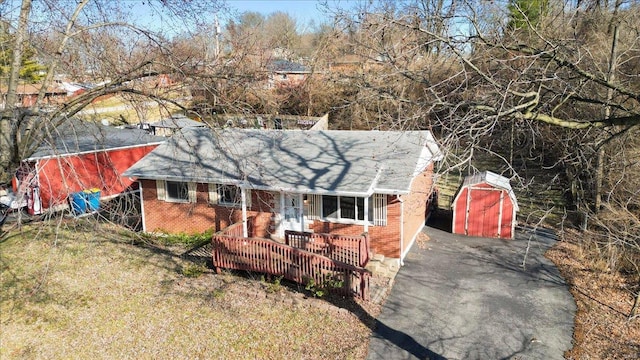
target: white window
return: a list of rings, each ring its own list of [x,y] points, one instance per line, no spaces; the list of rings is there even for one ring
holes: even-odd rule
[[[195,183],[189,182],[170,181],[158,180],[156,181],[157,189],[157,199],[169,202],[181,202],[185,203],[190,202],[196,202],[196,188]]]
[[[240,207],[242,199],[241,198],[241,190],[238,186],[232,185],[209,184],[209,203],[214,204],[225,206],[229,206]],[[250,207],[250,198],[251,198],[249,190],[245,190],[245,199],[247,203],[247,207]]]
[[[219,185],[217,190],[218,192],[218,204],[223,205],[234,206],[239,206],[241,201],[241,195],[240,190],[237,186],[227,185]]]
[[[166,195],[166,201],[184,202],[188,202],[189,198],[188,187],[187,183],[183,182],[165,181]]]
[[[322,217],[329,220],[351,220],[353,221],[364,222],[365,218],[365,198],[361,197],[330,196],[326,195],[321,197],[322,205]],[[372,198],[368,198],[367,221],[370,222],[374,222],[374,202]]]

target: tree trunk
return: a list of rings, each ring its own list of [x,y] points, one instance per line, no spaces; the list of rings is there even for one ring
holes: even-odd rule
[[[595,200],[594,203],[594,212],[598,213],[602,205],[602,191],[604,175],[604,161],[605,155],[604,144],[599,149],[597,153],[596,178]]]
[[[31,9],[31,0],[22,0],[18,26],[16,30],[14,42],[12,45],[13,55],[9,73],[9,80],[7,86],[7,92],[5,100],[5,106],[0,117],[0,182],[5,182],[9,180],[11,176],[11,162],[15,161],[16,151],[15,137],[17,129],[14,111],[17,98],[17,89],[19,82],[19,75],[21,64],[23,50],[28,21]]]
[[[602,204],[602,189],[605,172],[604,168],[605,154],[605,143],[602,143],[598,150],[597,157],[596,180],[594,211],[597,213],[600,209]],[[619,28],[616,24],[613,30],[613,36],[609,64],[608,75],[607,77],[609,82],[613,82],[615,79],[615,75],[617,60],[617,47]],[[609,119],[611,115],[611,107],[609,104],[613,97],[613,89],[609,88],[607,92],[607,105],[605,108],[605,119]]]
[[[640,307],[640,282],[639,280],[638,289],[638,290],[635,296],[635,299],[634,304],[631,310],[629,315],[629,319],[632,319],[639,315],[638,312],[638,311]]]

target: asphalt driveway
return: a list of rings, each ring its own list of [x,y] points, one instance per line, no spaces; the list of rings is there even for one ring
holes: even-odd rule
[[[563,352],[571,348],[575,307],[575,303],[557,269],[543,254],[556,240],[552,233],[541,231],[535,233],[517,232],[515,240],[510,241],[458,236],[429,227],[424,230],[432,240],[422,244],[414,244],[396,278],[391,292],[377,321],[377,326],[370,343],[368,359],[563,359]]]

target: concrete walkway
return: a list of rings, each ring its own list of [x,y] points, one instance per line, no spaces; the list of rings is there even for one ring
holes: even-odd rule
[[[557,269],[543,254],[556,240],[552,233],[543,232],[531,233],[518,232],[514,241],[456,236],[433,228],[426,228],[425,231],[431,240],[419,246],[415,243],[395,279],[394,286],[377,321],[377,327],[370,342],[368,359],[563,359],[563,352],[571,348],[575,307],[575,303]]]

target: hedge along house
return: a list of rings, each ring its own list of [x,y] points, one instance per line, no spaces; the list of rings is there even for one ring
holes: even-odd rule
[[[231,129],[216,131],[205,128],[187,128],[156,149],[125,172],[124,176],[139,178],[142,193],[143,230],[149,232],[176,232],[195,233],[213,229],[217,231],[242,220],[244,237],[283,238],[285,230],[351,235],[369,234],[371,251],[402,260],[424,224],[432,191],[434,162],[441,158],[440,149],[429,131],[390,132],[372,131],[294,131]]]
[[[149,135],[146,131],[137,129],[119,129],[79,120],[69,120],[59,127],[48,129],[50,134],[31,156],[23,161],[13,180],[13,189],[17,199],[27,198],[30,213],[37,214],[47,209],[60,210],[68,207],[68,197],[72,193],[88,189],[99,189],[103,199],[119,195],[138,184],[128,179],[121,177],[121,173],[145,156],[166,139]]]
[[[452,204],[453,212],[452,233],[471,236],[512,239],[514,235],[518,206],[516,197],[508,178],[502,176],[489,171],[485,171],[466,177]]]

